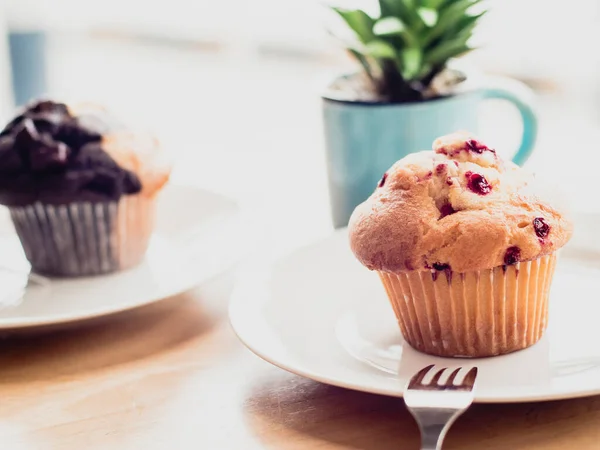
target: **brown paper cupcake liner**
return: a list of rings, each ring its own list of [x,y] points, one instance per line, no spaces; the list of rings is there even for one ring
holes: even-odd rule
[[[548,301],[551,283],[556,263],[556,253],[534,260],[486,270],[465,273],[417,271],[394,274],[379,272],[405,340],[417,350],[437,356],[456,357],[481,357],[505,354],[531,346],[540,339],[547,325],[548,317]]]
[[[10,207],[11,217],[27,258],[34,272],[56,276],[83,276],[103,274],[125,269],[136,265],[142,260],[147,249],[154,225],[155,207],[155,199],[139,195],[122,197],[119,201],[93,203],[87,202],[78,202],[65,205],[50,205],[38,203],[22,207]]]

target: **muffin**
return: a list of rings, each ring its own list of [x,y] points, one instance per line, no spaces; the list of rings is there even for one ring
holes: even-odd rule
[[[9,123],[0,134],[0,203],[8,207],[16,230],[33,271],[50,276],[82,276],[104,274],[133,267],[143,259],[153,230],[157,194],[168,181],[170,169],[156,140],[152,137],[130,131],[103,108],[90,104],[70,105],[48,100],[40,100],[27,105],[22,112]]]
[[[495,151],[464,131],[436,139],[432,150],[411,154],[397,162],[386,172],[370,197],[355,209],[349,223],[350,246],[357,259],[370,270],[377,271],[383,283],[405,340],[415,349],[432,355],[452,357],[482,357],[504,354],[529,347],[540,339],[548,323],[548,299],[558,251],[571,237],[572,225],[561,213],[539,198],[532,189],[532,175],[511,162],[503,161]]]

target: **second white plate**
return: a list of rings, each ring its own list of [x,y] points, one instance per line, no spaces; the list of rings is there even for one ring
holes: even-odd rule
[[[531,348],[508,355],[493,358],[466,360],[436,358],[417,352],[403,342],[392,311],[378,277],[357,262],[348,248],[346,231],[342,230],[322,241],[295,252],[271,266],[258,266],[246,272],[237,285],[230,307],[231,322],[240,339],[252,350],[267,361],[295,373],[329,384],[386,395],[401,396],[407,379],[418,370],[430,364],[437,364],[441,367],[479,366],[476,400],[482,402],[512,402],[546,400],[600,394],[600,328],[597,324],[600,311],[598,284],[600,277],[600,253],[580,250],[581,234],[562,253],[551,293],[550,325],[543,339]]]
[[[34,276],[28,279],[29,267],[6,210],[0,210],[0,331],[63,324],[106,315],[134,308],[179,294],[209,279],[234,264],[243,252],[245,242],[237,205],[234,201],[218,194],[190,187],[171,185],[161,195],[157,215],[157,226],[145,259],[140,265],[132,269],[104,276],[63,279],[50,279]]]

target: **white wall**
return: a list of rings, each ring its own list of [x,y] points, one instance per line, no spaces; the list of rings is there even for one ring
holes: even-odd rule
[[[324,27],[327,15],[323,0],[107,0],[7,0],[10,23],[17,28],[45,27],[63,29],[107,28],[136,33],[154,33],[175,38],[220,40],[230,48],[244,52],[264,43],[326,54],[336,51],[332,42],[326,38]],[[564,1],[536,0],[487,0],[492,12],[481,28],[480,36],[485,44],[484,50],[473,55],[474,59],[489,70],[500,71],[522,76],[551,76],[563,82],[575,84],[584,78],[586,82],[594,82],[597,76],[598,56],[594,46],[599,40],[600,6],[598,0],[570,0],[567,7]],[[375,0],[342,0],[353,5],[372,5]]]
[[[600,3],[596,0],[571,0],[567,2],[555,0],[491,0],[492,13],[481,29],[481,37],[485,45],[485,50],[475,54],[477,60],[488,67],[500,70],[507,70],[516,75],[539,77],[552,77],[564,82],[570,83],[576,80],[595,81],[599,55],[596,49],[600,35]]]

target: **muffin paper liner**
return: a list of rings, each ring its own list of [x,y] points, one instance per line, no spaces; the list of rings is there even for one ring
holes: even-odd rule
[[[87,202],[79,202],[63,205],[53,205],[38,203],[22,207],[9,207],[12,220],[25,252],[34,272],[57,276],[82,276],[108,273],[134,266],[142,260],[148,245],[153,228],[155,209],[155,200],[141,195],[124,196],[118,201],[93,203]]]
[[[548,321],[548,301],[551,283],[556,263],[556,253],[544,257],[510,266],[502,266],[491,269],[464,273],[420,271],[413,271],[395,274],[379,272],[405,340],[417,350],[433,355],[451,357],[484,357],[508,353],[531,346],[541,338]]]

